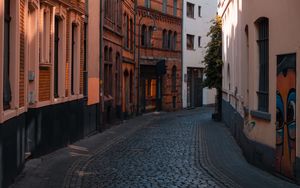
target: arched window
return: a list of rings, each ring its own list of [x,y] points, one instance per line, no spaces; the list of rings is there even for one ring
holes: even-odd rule
[[[165,49],[167,48],[167,31],[168,30],[164,29],[162,35],[163,33],[163,38],[162,43],[163,41],[162,48]]]
[[[149,28],[148,44],[149,45],[147,46],[152,47],[152,42],[153,32],[153,28],[151,25]]]
[[[109,53],[108,48],[106,45],[104,48],[104,60],[107,61],[109,60]]]
[[[176,82],[177,78],[176,74],[177,70],[176,66],[174,65],[172,68],[172,92],[176,92]]]
[[[141,34],[141,46],[144,46],[144,48],[147,44],[147,29],[146,25],[142,25]]]
[[[167,42],[168,40],[167,44],[167,48],[170,49],[171,49],[172,45],[172,32],[170,29],[168,33],[168,37]]]
[[[112,48],[110,48],[109,51],[109,59],[108,59],[111,63],[112,61]]]
[[[269,22],[268,18],[262,17],[264,18],[260,18],[254,23],[256,23],[258,36],[257,38],[257,42],[259,54],[259,83],[258,100],[258,110],[266,112],[268,111],[268,104],[269,98],[268,94],[269,90]]]
[[[173,38],[173,42],[172,49],[175,50],[176,50],[177,42],[177,32],[174,32]]]

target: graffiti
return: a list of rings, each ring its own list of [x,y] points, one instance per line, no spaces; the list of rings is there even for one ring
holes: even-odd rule
[[[256,122],[254,121],[246,120],[245,123],[245,131],[249,133],[250,132],[255,128],[256,124]]]
[[[296,59],[295,54],[288,55],[278,56],[277,71],[277,82],[276,105],[276,170],[280,173],[293,179],[295,175],[294,171],[296,151],[296,88]]]

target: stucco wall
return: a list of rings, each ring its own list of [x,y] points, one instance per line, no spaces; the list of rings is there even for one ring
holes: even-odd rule
[[[204,64],[201,62],[204,60],[205,52],[206,51],[205,47],[210,40],[207,34],[211,25],[211,20],[213,20],[216,15],[217,7],[217,0],[184,0],[183,7],[183,35],[182,39],[183,43],[183,76],[187,75],[187,67],[204,68]],[[210,90],[206,88],[203,91],[203,105],[211,104],[215,102],[215,90]],[[183,79],[182,89],[183,101],[183,108],[187,107],[187,84],[186,79]],[[194,50],[188,50],[186,45],[187,41],[186,34],[190,34],[195,36],[194,41]],[[187,17],[187,2],[194,4],[194,18]],[[198,36],[201,36],[201,47],[198,47]],[[198,6],[201,6],[201,17],[198,16]]]
[[[223,70],[223,99],[231,104],[235,109],[244,119],[244,126],[243,131],[247,138],[260,144],[266,145],[271,148],[276,148],[276,101],[277,79],[277,55],[289,54],[296,53],[296,72],[300,72],[300,66],[298,62],[300,51],[299,45],[300,41],[299,33],[300,27],[299,19],[300,13],[298,9],[300,2],[296,0],[287,1],[273,0],[232,1],[226,0],[220,0],[218,14],[223,18],[223,59],[224,63]],[[252,113],[247,116],[247,112],[258,112],[258,98],[257,93],[259,86],[259,58],[257,41],[258,37],[258,30],[255,23],[260,17],[265,17],[269,19],[269,91],[268,112],[264,114],[270,118],[270,120],[258,117]],[[300,151],[299,147],[300,141],[299,137],[300,133],[299,126],[296,125],[296,157],[300,157]],[[296,77],[296,96],[299,97],[300,77]],[[296,103],[296,123],[300,121],[299,103]]]

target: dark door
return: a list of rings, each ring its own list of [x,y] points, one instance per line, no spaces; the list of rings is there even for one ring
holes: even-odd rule
[[[203,76],[202,78],[202,73],[201,69],[195,69],[195,71],[193,71],[194,75],[194,102],[195,102],[194,106],[197,107],[203,106],[203,91],[202,82]]]

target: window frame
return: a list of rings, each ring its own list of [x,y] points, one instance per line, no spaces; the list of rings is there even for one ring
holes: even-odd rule
[[[186,43],[187,50],[194,50],[195,48],[194,39],[195,41],[194,37],[195,39],[195,35],[189,34],[187,34],[186,37],[187,45]],[[189,47],[189,37],[191,37],[191,41],[192,39],[191,44]]]
[[[177,0],[173,0],[173,16],[177,16],[177,5],[178,1]]]
[[[190,18],[194,19],[195,17],[195,4],[188,2],[186,3],[187,9],[186,8],[187,12],[186,10],[186,15],[189,19]]]
[[[260,18],[255,22],[257,30],[257,41],[258,55],[259,77],[259,81],[257,94],[258,98],[258,110],[264,112],[269,112],[269,19],[264,17],[263,17],[261,18]]]

